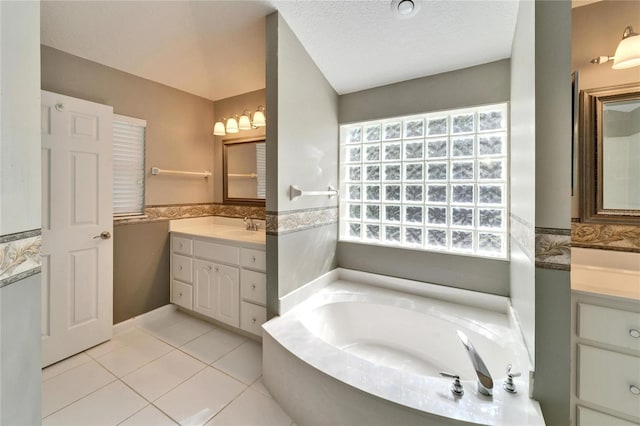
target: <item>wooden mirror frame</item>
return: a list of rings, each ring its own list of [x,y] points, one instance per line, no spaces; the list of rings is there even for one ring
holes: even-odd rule
[[[265,137],[259,137],[257,138],[231,139],[223,140],[223,203],[226,204],[265,207],[266,203],[266,199],[250,198],[230,198],[228,192],[228,147],[239,144],[258,143],[266,143]]]
[[[640,100],[640,83],[632,83],[623,85],[585,90],[581,91],[580,108],[580,117],[581,167],[581,221],[588,223],[606,223],[640,225],[640,210],[622,209],[603,209],[603,178],[602,174],[603,148],[603,107],[605,103],[629,100]]]

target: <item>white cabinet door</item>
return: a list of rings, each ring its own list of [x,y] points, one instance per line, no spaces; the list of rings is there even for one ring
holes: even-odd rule
[[[194,265],[194,295],[193,308],[195,311],[211,317],[215,317],[216,309],[214,294],[214,273],[215,275],[214,264],[211,262],[200,260],[195,260]]]
[[[239,309],[240,305],[239,282],[239,269],[232,267],[221,265],[214,265],[215,281],[215,301],[216,311],[214,318],[236,327],[239,327]]]
[[[194,296],[193,309],[198,312],[233,326],[239,327],[240,286],[239,281],[239,269],[202,260],[196,259],[194,263]]]
[[[43,265],[42,284],[42,357],[44,367],[111,338],[113,323],[113,255],[112,164],[112,107],[48,92],[42,91],[42,261]]]

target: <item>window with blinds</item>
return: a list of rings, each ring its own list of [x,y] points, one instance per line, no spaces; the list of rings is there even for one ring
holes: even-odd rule
[[[257,175],[257,198],[262,199],[266,199],[266,145],[263,141],[262,143],[256,143],[256,153]]]
[[[114,114],[113,123],[113,212],[114,216],[123,216],[140,215],[144,213],[145,142],[146,121],[134,118]]]

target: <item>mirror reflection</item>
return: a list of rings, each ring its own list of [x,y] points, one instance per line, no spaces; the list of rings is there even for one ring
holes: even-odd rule
[[[624,100],[626,101],[609,102],[603,103],[602,151],[603,183],[603,209],[640,209],[640,100]]]
[[[224,202],[230,202],[235,204],[264,205],[266,193],[266,166],[265,139],[257,140],[231,140],[223,141],[224,151],[223,165],[224,181]]]
[[[582,147],[582,177],[581,181],[582,191],[581,222],[588,222],[631,224],[640,224],[640,85],[634,83],[602,88],[590,89],[582,91],[580,110],[581,120],[580,138]]]

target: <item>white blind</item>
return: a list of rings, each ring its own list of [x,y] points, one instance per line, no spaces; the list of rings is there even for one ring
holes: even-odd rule
[[[144,154],[146,121],[117,115],[114,114],[113,127],[113,215],[123,215],[144,214],[144,176],[145,167]]]
[[[257,197],[262,199],[266,198],[266,143],[256,143],[256,151],[257,173]]]

